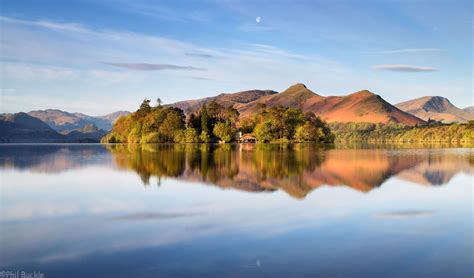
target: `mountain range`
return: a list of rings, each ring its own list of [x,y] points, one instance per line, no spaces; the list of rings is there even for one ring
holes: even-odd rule
[[[178,102],[167,105],[181,108],[187,115],[197,112],[202,105],[214,101],[226,107],[232,106],[239,111],[241,119],[248,118],[262,111],[267,107],[280,106],[299,108],[305,112],[312,112],[328,122],[341,122],[398,123],[412,126],[425,124],[430,119],[447,123],[456,122],[466,122],[474,119],[474,107],[468,107],[461,109],[453,105],[448,99],[438,96],[434,97],[428,96],[392,105],[380,96],[367,90],[358,91],[344,96],[323,96],[312,91],[303,84],[298,83],[281,92],[270,90],[251,90],[232,93],[224,93],[216,96]],[[102,136],[110,130],[118,117],[131,113],[126,111],[119,111],[100,116],[91,116],[80,113],[72,113],[55,109],[31,111],[27,113],[6,114],[0,115],[0,142],[98,142]]]
[[[267,107],[271,107],[280,105],[288,107],[300,108],[305,112],[312,112],[329,122],[358,122],[387,123],[392,122],[413,125],[422,124],[426,121],[403,111],[392,105],[379,96],[369,91],[365,90],[353,93],[346,96],[322,96],[313,92],[303,84],[299,83],[292,86],[280,93],[273,91],[260,91],[256,90],[227,94],[222,94],[216,97],[177,102],[169,105],[183,109],[187,113],[195,112],[203,104],[213,100],[221,104],[231,105],[239,111],[241,118],[247,118],[261,111]],[[252,97],[244,97],[250,95]]]
[[[29,143],[33,142],[38,143],[62,143],[85,142],[98,142],[107,132],[91,124],[86,125],[80,129],[76,129],[65,132],[63,134],[58,132],[41,120],[31,116],[26,113],[20,112],[20,113],[0,115],[0,143]]]
[[[173,103],[168,106],[178,107],[183,110],[187,114],[194,113],[200,109],[202,105],[210,102],[215,101],[220,104],[227,107],[236,105],[237,104],[245,104],[259,99],[266,96],[271,95],[278,94],[278,92],[271,90],[250,90],[234,93],[225,93],[212,97],[208,97],[199,99],[191,100],[187,100]]]
[[[474,119],[474,107],[468,107],[461,109],[453,105],[446,97],[424,97],[392,105],[380,96],[367,90],[358,91],[344,96],[322,96],[310,90],[303,83],[298,83],[279,93],[272,90],[254,90],[222,94],[212,97],[177,102],[169,105],[183,109],[186,114],[197,112],[203,104],[213,101],[225,106],[232,106],[239,111],[241,119],[250,117],[266,108],[280,105],[288,107],[300,108],[305,112],[312,112],[328,122],[340,122],[344,123],[353,122],[385,123],[394,122],[412,126],[426,123],[429,119],[436,120],[446,123],[459,122],[466,122]]]
[[[117,118],[123,115],[127,115],[131,112],[123,111],[119,111],[105,115],[96,117],[87,115],[80,113],[71,113],[55,109],[41,110],[31,111],[27,113],[4,114],[0,115],[0,142],[5,143],[28,143],[32,142],[39,143],[62,143],[85,142],[99,142],[102,137],[111,129],[113,124]]]
[[[37,110],[28,112],[28,115],[39,119],[48,124],[52,128],[57,131],[61,133],[83,128],[87,125],[93,125],[103,130],[107,131],[111,130],[113,124],[117,118],[123,115],[127,115],[131,112],[123,111],[119,111],[111,113],[106,115],[100,116],[91,116],[80,113],[71,113],[63,111],[56,109],[49,109],[45,110]]]

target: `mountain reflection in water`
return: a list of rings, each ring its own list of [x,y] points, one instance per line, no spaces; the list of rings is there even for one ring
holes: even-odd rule
[[[473,173],[472,153],[468,151],[450,152],[446,154],[436,149],[421,149],[408,152],[383,149],[323,149],[310,145],[245,145],[241,146],[231,145],[220,146],[204,145],[116,145],[107,147],[112,152],[114,161],[118,167],[135,171],[139,174],[144,184],[149,184],[150,177],[175,177],[182,180],[203,182],[226,188],[233,188],[253,192],[281,190],[296,198],[304,198],[309,192],[323,185],[336,186],[347,186],[363,193],[381,185],[393,175],[415,183],[431,185],[441,185],[446,183],[457,173],[461,171]]]
[[[159,183],[162,178],[174,178],[184,181],[199,182],[225,188],[229,188],[251,192],[269,192],[281,190],[296,198],[305,198],[309,192],[323,186],[346,186],[362,192],[367,192],[382,185],[385,181],[394,176],[421,185],[444,185],[459,172],[474,173],[474,159],[470,149],[413,149],[409,151],[401,149],[326,149],[307,144],[295,145],[218,145],[192,144],[176,144],[174,145],[91,145],[87,146],[75,145],[21,146],[0,147],[0,167],[26,169],[30,171],[49,172],[54,173],[95,164],[116,167],[121,170],[131,170],[138,173],[144,185],[149,185],[152,177],[157,178]]]

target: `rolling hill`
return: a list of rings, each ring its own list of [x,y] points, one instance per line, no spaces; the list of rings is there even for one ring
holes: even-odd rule
[[[54,130],[45,123],[38,119],[21,112],[22,113],[0,115],[0,142],[5,143],[25,143],[32,142],[43,143],[62,142],[65,140],[64,136]]]
[[[429,119],[440,121],[445,123],[460,122],[466,122],[470,120],[474,120],[474,114],[470,113],[455,106],[446,98],[439,96],[426,96],[423,97],[407,101],[396,104],[396,107],[406,112],[416,116],[426,121]]]
[[[56,109],[48,109],[46,110],[37,110],[28,112],[28,115],[39,119],[48,124],[52,128],[57,131],[61,133],[83,128],[87,125],[93,124],[100,129],[107,130],[105,131],[111,130],[113,124],[117,118],[123,115],[127,115],[130,113],[126,111],[119,111],[109,114],[101,116],[91,116],[80,113],[71,113]]]
[[[470,106],[465,108],[464,107],[463,111],[474,114],[474,106]]]
[[[248,103],[263,97],[270,95],[277,94],[277,91],[267,90],[249,90],[233,93],[224,93],[213,97],[209,97],[200,99],[180,101],[169,105],[170,106],[176,107],[181,109],[187,114],[193,113],[200,109],[202,105],[212,101],[216,101],[218,103],[227,107],[242,104]]]
[[[305,112],[312,112],[329,122],[356,122],[387,123],[392,122],[410,125],[422,124],[423,121],[398,109],[377,95],[365,90],[344,96],[330,96],[326,97],[318,95],[310,90],[303,84],[296,84],[279,94],[270,96],[257,100],[246,105],[248,107],[239,107],[243,112],[243,117],[250,116],[245,112],[255,110],[255,108],[248,108],[254,106],[271,106],[280,105],[293,107],[302,109]]]
[[[259,90],[245,91],[232,94],[224,94],[211,98],[207,98],[196,100],[178,102],[170,105],[181,108],[188,114],[195,111],[203,104],[213,100],[228,106],[232,106],[238,110],[241,118],[245,118],[250,117],[268,107],[280,106],[299,108],[306,112],[312,112],[329,122],[356,122],[387,123],[391,122],[409,125],[423,124],[424,121],[393,106],[378,95],[372,93],[366,90],[361,91],[345,96],[320,96],[309,89],[303,84],[299,83],[292,86],[280,93],[273,91],[263,91]]]
[[[62,134],[53,129],[46,123],[36,118],[31,116],[26,113],[21,112],[14,114],[6,114],[0,115],[0,143],[65,143],[88,142],[99,142],[100,138],[106,134],[105,130],[100,129],[93,125],[88,125],[81,129],[70,131],[64,134]]]

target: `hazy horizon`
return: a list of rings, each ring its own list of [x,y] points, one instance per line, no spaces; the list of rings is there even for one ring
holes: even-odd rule
[[[202,1],[139,1],[131,3],[126,1],[92,1],[70,2],[2,1],[0,16],[1,46],[1,113],[8,113],[45,109],[56,109],[93,115],[101,115],[120,110],[134,111],[145,97],[153,101],[158,97],[167,103],[253,89],[282,91],[296,83],[303,83],[319,95],[343,95],[366,89],[381,96],[392,104],[425,96],[444,96],[461,109],[473,105],[472,86],[472,3],[468,1],[445,2],[441,1],[418,2],[370,1],[298,1],[294,2]]]

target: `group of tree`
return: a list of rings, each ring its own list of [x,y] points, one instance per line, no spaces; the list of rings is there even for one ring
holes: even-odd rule
[[[152,107],[149,100],[145,99],[142,103],[137,111],[127,116],[123,116],[116,121],[111,132],[101,140],[102,142],[109,143],[153,143],[176,142],[185,143],[229,142],[233,139],[237,131],[237,125],[239,117],[238,111],[231,107],[225,107],[213,101],[202,106],[200,110],[186,117],[184,113],[181,109],[169,106],[163,106],[159,98],[156,106]]]
[[[280,143],[293,142],[324,142],[329,143],[334,141],[334,137],[331,132],[328,125],[312,112],[303,113],[300,109],[280,106],[263,109],[265,110],[250,119],[246,119],[242,121],[242,129],[247,130],[251,130],[258,142],[276,142]]]
[[[186,116],[181,109],[164,105],[159,98],[155,106],[150,105],[150,100],[145,99],[137,111],[126,116],[119,118],[114,125],[112,131],[101,140],[105,143],[159,143],[170,142],[189,143],[230,142],[234,140],[238,131],[245,133],[253,133],[259,143],[276,142],[282,143],[289,142],[334,142],[334,137],[331,133],[328,125],[313,113],[304,113],[299,109],[280,106],[268,108],[250,118],[246,118],[239,122],[239,113],[234,107],[226,107],[214,101],[205,104],[197,111]]]
[[[429,124],[421,126],[408,126],[400,124],[391,123],[387,124],[359,123],[331,123],[330,128],[336,138],[336,142],[346,143],[351,142],[386,143],[451,143],[474,144],[474,122],[467,123],[459,123],[445,124],[438,122],[430,122]]]

